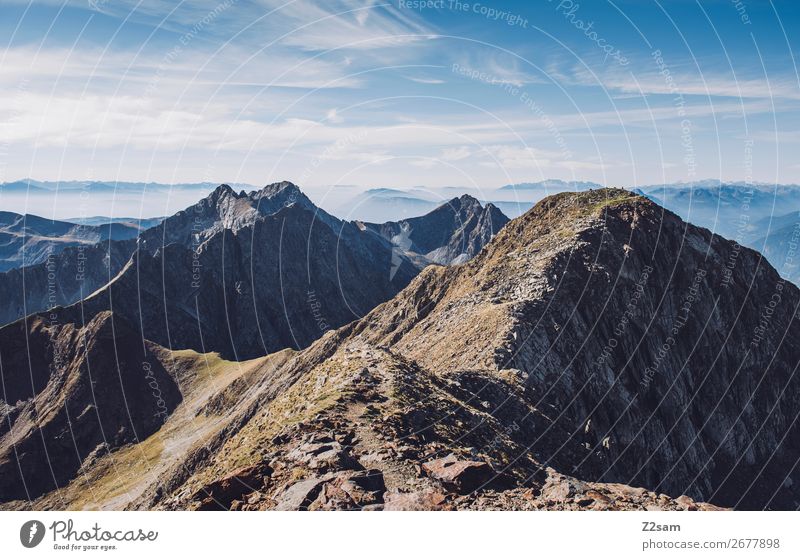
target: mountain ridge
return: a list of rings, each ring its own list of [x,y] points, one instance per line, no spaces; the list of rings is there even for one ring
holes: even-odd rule
[[[494,204],[488,202],[484,208],[476,198],[466,194],[454,198],[423,216],[400,221],[392,221],[381,224],[358,222],[368,229],[377,233],[402,249],[425,256],[430,261],[437,264],[459,264],[472,258],[509,220]]]
[[[233,381],[200,403],[175,405],[175,420],[163,437],[184,429],[189,410],[213,411],[213,419],[201,420],[205,435],[176,457],[157,460],[157,480],[139,485],[134,497],[121,503],[113,490],[104,490],[115,507],[134,509],[595,509],[796,509],[800,498],[792,483],[800,456],[800,381],[793,376],[800,359],[791,342],[800,336],[800,291],[777,274],[761,255],[689,223],[645,198],[617,188],[551,195],[501,229],[469,262],[454,266],[428,266],[393,297],[360,318],[324,334],[304,349],[257,359],[246,382]],[[85,475],[105,489],[108,464],[101,458]],[[63,492],[81,501],[87,490],[74,481]],[[308,216],[309,211],[293,203],[280,211]],[[160,428],[141,445],[151,446],[165,428]],[[36,504],[51,504],[56,495],[47,493]],[[354,236],[365,233],[351,224]]]

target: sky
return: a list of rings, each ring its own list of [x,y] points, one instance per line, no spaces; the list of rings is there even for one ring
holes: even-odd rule
[[[0,181],[16,179],[242,183],[258,185],[285,179],[303,186],[356,185],[367,187],[459,186],[483,188],[552,178],[593,181],[608,186],[634,186],[706,179],[799,183],[800,80],[796,62],[800,40],[800,7],[795,0],[614,0],[538,0],[518,2],[397,1],[388,2],[236,0],[177,2],[163,0],[3,1],[0,9]]]

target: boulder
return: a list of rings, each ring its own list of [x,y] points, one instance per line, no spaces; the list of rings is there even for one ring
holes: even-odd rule
[[[440,482],[448,490],[462,494],[469,494],[490,482],[495,476],[495,472],[487,463],[480,461],[458,459],[455,455],[451,454],[443,458],[427,462],[421,466],[424,473]]]
[[[413,492],[389,492],[384,495],[384,511],[434,511],[443,509],[447,497],[443,493],[430,489]]]
[[[201,501],[198,509],[205,510],[225,510],[230,509],[233,502],[241,499],[246,495],[265,487],[265,480],[272,474],[272,469],[266,465],[253,465],[241,468],[203,487],[194,494],[193,499]]]
[[[355,510],[383,503],[383,494],[386,490],[382,472],[376,469],[358,472],[348,471],[339,473],[331,480],[324,483],[318,496],[308,508],[310,510]]]

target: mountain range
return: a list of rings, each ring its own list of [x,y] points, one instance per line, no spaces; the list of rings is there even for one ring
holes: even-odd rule
[[[800,271],[795,260],[797,242],[800,237],[800,185],[772,185],[757,183],[733,182],[729,183],[708,180],[687,184],[659,185],[639,188],[634,190],[676,213],[689,222],[705,227],[742,245],[762,252],[779,271],[783,277],[800,285]]]
[[[123,240],[136,238],[140,232],[139,228],[132,224],[113,222],[95,225],[86,225],[47,219],[28,214],[22,215],[10,212],[0,212],[0,272],[44,262],[69,247],[93,245],[107,240]]]
[[[343,222],[319,209],[294,185],[283,181],[246,194],[223,184],[191,208],[169,217],[137,238],[60,252],[51,262],[15,270],[3,278],[9,287],[19,280],[28,292],[7,294],[7,314],[20,307],[26,316],[0,329],[0,366],[6,387],[0,408],[3,418],[0,445],[0,498],[37,495],[66,483],[91,459],[142,439],[154,432],[182,399],[177,380],[169,375],[157,355],[172,350],[212,351],[227,359],[245,360],[288,348],[304,348],[328,331],[361,316],[402,289],[430,261],[409,252],[359,223]],[[443,240],[459,257],[480,249],[491,224],[472,220],[466,208],[460,213],[471,222],[460,223],[456,209],[447,206],[432,216],[417,219],[419,243],[433,243],[421,235],[422,231]],[[49,303],[54,291],[68,301],[65,307]],[[74,443],[79,460],[63,449]],[[45,306],[39,313],[26,314],[37,304]],[[120,378],[112,374],[115,367],[126,371]],[[505,217],[489,211],[501,226]],[[484,214],[479,203],[469,209]]]
[[[451,200],[423,216],[401,221],[392,221],[381,224],[363,223],[362,227],[375,232],[392,242],[394,245],[424,256],[429,262],[447,265],[465,262],[474,256],[509,220],[494,204],[488,203],[485,207],[476,199],[468,194]]]
[[[797,322],[800,293],[758,253],[685,221],[647,198],[624,190],[600,189],[551,195],[492,234],[495,210],[460,199],[445,206],[452,214],[404,226],[342,222],[314,207],[293,184],[281,182],[247,194],[221,186],[202,202],[141,235],[133,256],[113,281],[78,305],[28,317],[0,329],[0,360],[5,386],[0,437],[0,497],[6,508],[249,509],[796,509],[800,502],[796,481],[800,452]],[[436,256],[457,254],[452,250],[425,249],[456,238],[473,258],[459,264],[423,266]],[[214,345],[194,347],[195,324],[202,325]],[[271,320],[261,341],[253,343],[253,319]],[[455,232],[463,214],[479,233]],[[411,239],[437,224],[449,234]],[[365,312],[336,315],[352,302]],[[280,317],[267,306],[281,301]],[[336,328],[319,328],[319,316]],[[300,343],[286,343],[286,330]]]

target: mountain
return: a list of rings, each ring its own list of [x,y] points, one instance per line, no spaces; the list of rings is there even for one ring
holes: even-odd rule
[[[0,487],[0,500],[38,497],[91,466],[105,454],[152,434],[187,394],[176,388],[180,376],[171,369],[181,353],[170,349],[211,350],[223,358],[247,359],[288,348],[305,348],[328,330],[365,315],[376,305],[392,297],[419,272],[419,268],[381,236],[349,222],[343,222],[314,206],[295,185],[283,181],[246,194],[223,184],[202,201],[140,234],[131,257],[105,286],[66,308],[50,305],[45,312],[25,317],[0,329],[2,373],[10,388],[0,405],[9,433],[0,439],[0,472],[7,480]],[[15,470],[14,452],[24,450],[25,479]],[[81,430],[73,452],[65,448],[71,441],[63,439],[70,428]],[[57,474],[47,477],[48,456],[57,454]],[[127,382],[137,383],[132,402],[119,402],[128,393]],[[157,423],[152,417],[152,405],[164,401]],[[113,385],[114,378],[123,380],[120,391],[107,386],[99,392],[102,383]],[[41,419],[34,414],[44,409],[53,410],[53,418]],[[44,446],[36,428],[46,434]],[[111,246],[131,247],[126,241]],[[27,474],[37,477],[34,484],[27,479]],[[120,414],[132,405],[138,409]]]
[[[571,191],[583,191],[603,188],[603,186],[593,182],[577,181],[567,181],[556,179],[549,179],[538,182],[521,183],[506,185],[499,188],[498,191],[522,192],[533,191],[549,191],[553,193]]]
[[[179,183],[171,184],[151,182],[109,181],[80,180],[66,181],[42,181],[31,179],[22,179],[14,182],[0,183],[0,192],[26,192],[30,189],[36,193],[53,192],[69,193],[73,192],[112,193],[120,194],[133,192],[183,190],[212,191],[217,185],[209,182],[193,183]],[[251,184],[235,183],[236,188],[254,188]]]
[[[227,303],[237,299],[242,321],[251,321],[245,329],[280,330],[281,335],[249,333],[244,355],[261,355],[265,348],[258,349],[258,339],[263,336],[268,349],[305,346],[326,330],[365,314],[374,305],[394,295],[427,261],[414,257],[414,262],[384,239],[375,238],[374,232],[361,232],[363,226],[339,220],[315,206],[297,187],[284,181],[247,194],[224,185],[190,207],[167,218],[141,233],[139,241],[115,241],[64,250],[38,265],[0,274],[0,324],[10,323],[26,315],[78,302],[102,288],[126,268],[126,275],[114,289],[127,293],[134,308],[140,294],[155,297],[156,313],[174,314],[179,322],[188,315],[196,326],[190,335],[178,335],[179,342],[193,348],[219,348],[227,357],[236,353],[224,323],[210,319],[215,331],[212,346],[202,346],[193,297],[200,293],[213,316],[228,316]],[[258,257],[257,267],[270,266],[273,279],[275,269],[288,266],[299,279],[301,266],[280,252],[289,241],[312,251],[326,251],[329,246],[336,249],[324,258],[310,262],[306,275],[318,270],[318,280],[304,279],[305,284],[321,283],[327,295],[313,290],[304,294],[294,285],[291,303],[278,301],[261,289],[254,271],[243,269],[256,256],[250,245],[270,256]],[[359,277],[369,278],[374,290],[363,302],[354,284]],[[163,318],[153,320],[160,327],[150,337],[169,345],[168,325]],[[93,312],[110,307],[107,295],[93,299]],[[258,324],[262,313],[284,317],[276,323]],[[175,299],[160,283],[174,277]],[[245,253],[235,253],[234,246],[222,240],[228,234]],[[286,211],[277,218],[268,218],[290,206],[297,206],[297,211]],[[262,241],[252,238],[254,232],[275,237]],[[465,239],[466,247],[476,248],[479,239]],[[348,287],[340,290],[335,279],[337,273]],[[281,221],[285,221],[293,227],[273,231]],[[439,233],[458,242],[456,231]],[[257,312],[246,312],[248,296]],[[166,294],[171,298],[165,306],[156,304]],[[217,273],[235,261],[234,271],[225,268],[225,277]],[[308,312],[314,317],[315,327],[309,327]],[[227,261],[215,261],[223,250]],[[142,270],[146,268],[153,277],[143,277]],[[385,278],[374,277],[383,267]],[[116,310],[121,311],[124,302],[116,302]],[[139,312],[130,308],[128,319]],[[138,249],[134,264],[128,262]],[[329,278],[321,270],[334,271]],[[162,265],[167,275],[156,269]],[[297,254],[307,254],[302,247]],[[274,293],[282,293],[280,285]],[[252,299],[253,286],[257,297]],[[96,303],[105,297],[105,304]]]
[[[167,216],[189,206],[215,189],[218,184],[201,183],[168,184],[148,182],[100,181],[45,181],[23,180],[12,183],[0,184],[0,207],[6,210],[24,214],[32,212],[67,221],[77,213],[76,207],[86,216]],[[238,189],[252,190],[257,187],[242,184],[234,187]]]
[[[428,268],[403,291],[362,319],[313,344],[285,370],[287,388],[270,400],[194,474],[165,507],[203,507],[204,487],[212,497],[226,474],[269,461],[269,483],[255,483],[235,507],[323,507],[357,502],[347,489],[356,486],[371,500],[358,476],[383,482],[383,504],[418,502],[461,508],[524,506],[556,484],[564,501],[579,493],[563,478],[573,477],[579,489],[591,484],[631,484],[648,490],[623,493],[648,496],[648,492],[682,495],[726,507],[796,509],[800,495],[791,485],[800,452],[800,430],[794,420],[800,410],[800,381],[794,375],[800,356],[792,342],[800,332],[794,313],[800,294],[755,252],[742,249],[735,269],[726,268],[735,246],[626,191],[603,190],[549,197],[523,217],[508,224],[477,257],[461,267]],[[583,499],[585,506],[607,507],[619,499],[606,494]],[[299,481],[290,473],[306,468]],[[770,305],[779,292],[782,305]]]
[[[107,312],[90,319],[86,325],[57,323],[36,317],[0,330],[0,354],[3,366],[4,391],[0,411],[0,499],[25,499],[67,484],[78,472],[81,467],[126,444],[139,442],[157,430],[182,399],[177,384],[150,350],[151,344],[142,340],[134,330]]]
[[[0,273],[15,268],[38,264],[70,247],[93,245],[103,241],[133,239],[139,234],[138,228],[126,224],[112,223],[94,226],[88,226],[48,219],[28,214],[22,215],[9,212],[0,212]]]
[[[471,260],[460,266],[429,266],[400,292],[362,318],[326,334],[302,351],[285,351],[238,365],[213,356],[153,350],[174,378],[193,380],[161,428],[146,440],[90,462],[64,489],[38,498],[33,507],[53,507],[59,503],[133,509],[423,509],[797,509],[800,499],[795,481],[800,455],[800,380],[794,375],[800,360],[794,341],[800,334],[795,310],[800,303],[800,293],[757,253],[690,224],[647,199],[622,190],[606,189],[551,196],[506,226]],[[5,328],[3,348],[22,343]],[[9,502],[6,507],[26,507],[29,502]],[[162,447],[177,450],[167,455],[153,451]]]
[[[130,259],[137,246],[137,240],[130,240],[101,242],[94,245],[80,245],[65,248],[39,264],[16,268],[0,273],[0,325],[11,323],[33,313],[38,313],[60,306],[73,304],[88,296],[108,283],[118,274]]]
[[[277,197],[261,198],[224,191],[214,208],[239,207],[194,238],[196,248],[187,248],[176,240],[191,232],[167,220],[163,223],[169,243],[149,254],[153,241],[161,244],[160,226],[142,235],[140,249],[123,272],[108,287],[82,302],[89,313],[111,308],[134,324],[142,324],[142,336],[167,347],[219,352],[225,358],[247,359],[289,347],[302,349],[328,330],[358,318],[405,286],[419,270],[408,258],[397,256],[388,242],[295,201],[258,217],[241,208],[255,202],[259,213],[267,210]],[[229,226],[215,231],[222,222]]]
[[[795,226],[800,220],[800,209],[783,214],[769,215],[754,221],[748,226],[746,235],[744,237],[744,241],[758,250],[757,242],[770,233],[776,232],[785,228]]]
[[[800,262],[798,262],[798,244],[800,240],[800,212],[796,211],[785,215],[772,218],[770,225],[758,224],[762,227],[754,227],[754,233],[770,232],[761,238],[748,243],[749,245],[762,251],[764,255],[773,265],[777,267],[782,276],[800,286]]]
[[[757,239],[767,234],[766,230],[761,230],[760,234],[753,231],[755,223],[766,225],[768,217],[778,214],[785,214],[788,210],[800,209],[800,187],[793,185],[726,184],[715,184],[709,181],[685,186],[683,184],[643,187],[638,190],[688,221],[706,227],[723,236],[743,242]]]
[[[339,204],[336,209],[338,214],[347,218],[371,222],[381,222],[408,218],[420,215],[431,211],[437,207],[440,199],[433,199],[429,194],[416,189],[409,192],[400,189],[382,188],[375,188],[363,192],[354,197]]]
[[[32,180],[19,180],[21,181],[8,182],[0,184],[0,196],[6,194],[37,194],[46,193],[48,190]]]
[[[91,216],[89,217],[78,217],[68,218],[64,221],[82,225],[95,226],[103,226],[109,224],[121,224],[128,227],[132,227],[141,230],[145,230],[157,225],[163,221],[164,217],[146,218],[123,217],[117,218],[113,218],[105,216]]]
[[[664,185],[644,187],[635,191],[675,212],[685,219],[761,252],[782,275],[796,284],[800,284],[800,271],[792,262],[797,236],[793,233],[800,210],[800,185],[774,185],[739,183],[721,183],[717,181],[708,180],[690,184]]]
[[[413,218],[400,222],[392,221],[381,224],[363,223],[364,227],[379,234],[401,250],[422,255],[431,262],[441,264],[460,264],[475,256],[509,220],[497,207],[490,203],[484,208],[477,199],[469,195],[463,195],[449,201],[424,216]]]
[[[169,217],[140,235],[133,255],[108,284],[72,306],[47,310],[47,315],[57,315],[61,321],[78,323],[108,310],[140,330],[143,337],[166,347],[219,352],[224,358],[247,359],[288,347],[303,348],[325,332],[366,314],[372,307],[394,295],[418,273],[419,268],[402,254],[398,256],[388,241],[333,217],[316,207],[296,186],[284,181],[247,194],[223,185],[193,207]]]

